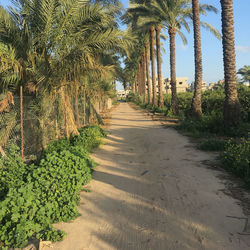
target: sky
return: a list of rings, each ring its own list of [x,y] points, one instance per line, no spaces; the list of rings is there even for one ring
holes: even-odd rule
[[[250,65],[250,12],[250,0],[234,0],[234,10],[235,32],[236,62],[237,70],[245,65]],[[223,67],[223,60],[222,41],[217,39],[208,31],[201,28],[202,44],[203,68],[203,80],[207,82],[207,84],[220,80],[224,78]],[[176,40],[176,67],[177,77],[188,77],[188,82],[190,83],[194,81],[194,62],[193,39],[192,27],[190,33],[187,33],[184,29],[183,32],[187,39],[188,43],[185,47],[180,39],[177,35]],[[220,0],[200,0],[200,3],[208,3],[218,8],[219,12],[218,14],[210,13],[206,16],[201,16],[201,20],[207,22],[217,28],[221,33],[221,27]],[[162,70],[164,78],[169,77],[170,73],[169,58],[169,40],[164,42],[164,46],[166,53],[162,55],[163,61]],[[11,1],[9,0],[0,0],[0,4],[4,6],[9,5]],[[121,1],[126,9],[128,6],[128,0],[121,0]],[[119,83],[116,89],[123,89]]]
[[[237,70],[245,65],[250,65],[250,0],[234,0],[235,41],[236,53],[236,64]],[[207,82],[207,84],[220,80],[224,78],[223,61],[222,41],[218,39],[205,29],[201,28],[203,65],[203,80]],[[188,77],[188,82],[190,83],[194,81],[194,60],[193,37],[192,27],[190,33],[183,30],[188,42],[187,46],[184,46],[181,40],[177,35],[176,40],[176,67],[177,77]],[[207,22],[217,28],[221,33],[221,15],[220,0],[200,0],[200,3],[207,3],[213,5],[219,10],[219,14],[210,13],[206,16],[201,16],[201,21]],[[169,44],[169,40],[164,42],[164,46],[166,53],[163,57],[163,64],[162,69],[164,78],[169,77],[170,73]],[[121,0],[125,7],[128,7],[128,0]],[[166,30],[164,34],[167,34]]]

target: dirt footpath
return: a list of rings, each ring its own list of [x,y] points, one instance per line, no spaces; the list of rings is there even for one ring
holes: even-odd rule
[[[241,207],[237,201],[224,193],[225,185],[218,177],[219,171],[209,169],[203,161],[213,160],[215,155],[197,150],[187,137],[181,135],[171,128],[165,128],[158,122],[153,120],[148,116],[139,111],[132,109],[127,103],[122,103],[112,114],[111,125],[108,129],[110,133],[104,145],[94,152],[93,158],[100,164],[95,170],[92,181],[88,186],[90,193],[81,192],[81,204],[78,211],[83,215],[71,223],[61,223],[55,226],[67,232],[67,237],[63,242],[52,244],[53,249],[64,250],[109,250],[113,249],[136,250],[177,250],[193,249],[224,250],[239,250],[250,249],[249,228]]]

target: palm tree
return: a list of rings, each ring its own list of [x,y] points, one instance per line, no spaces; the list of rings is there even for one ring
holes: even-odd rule
[[[192,0],[192,14],[193,14],[191,18],[193,19],[194,39],[194,46],[195,68],[195,74],[194,91],[194,95],[192,101],[192,112],[193,116],[197,117],[201,117],[202,113],[202,103],[201,99],[202,85],[202,61],[201,40],[200,27],[201,25],[206,28],[210,30],[218,39],[221,39],[221,35],[219,33],[215,28],[208,24],[204,22],[200,22],[200,11],[201,9],[201,13],[206,14],[206,10],[211,11],[217,13],[217,9],[210,5],[202,4],[204,5],[199,5],[199,0]]]
[[[237,73],[238,75],[239,73],[242,77],[242,82],[249,82],[250,84],[250,66],[245,65],[245,66],[239,69]]]
[[[201,44],[200,23],[199,1],[200,0],[192,0],[193,19],[194,39],[194,46],[195,66],[195,70],[194,95],[192,101],[192,112],[194,116],[201,117],[202,113],[201,99],[202,85],[202,57]]]
[[[162,108],[163,108],[164,105],[163,100],[163,85],[162,72],[161,67],[162,63],[161,56],[161,48],[160,41],[161,29],[161,25],[157,25],[156,28],[156,37],[157,59],[157,65],[158,81],[158,85],[159,95],[158,106]]]
[[[150,43],[151,65],[152,82],[153,96],[153,103],[156,107],[158,105],[163,108],[163,85],[161,67],[162,62],[161,61],[161,45],[160,41],[161,35],[161,25],[162,21],[153,7],[152,4],[155,0],[146,1],[144,0],[135,0],[130,2],[137,4],[131,4],[127,12],[129,14],[134,14],[134,23],[142,30],[147,30],[150,35]],[[155,62],[154,39],[154,34],[156,30],[156,49],[157,63],[158,85],[159,93],[158,104],[157,101],[157,91],[155,71]]]
[[[152,83],[153,102],[153,105],[156,106],[157,106],[157,94],[156,83],[155,66],[155,57],[154,40],[155,40],[154,36],[155,32],[155,28],[152,26],[150,29],[150,45],[151,61],[151,67]]]
[[[224,106],[224,122],[226,126],[235,126],[239,122],[240,116],[240,104],[238,98],[236,83],[236,72],[235,53],[234,30],[233,2],[233,0],[220,0],[222,12],[221,14],[222,24],[222,33],[223,55],[224,68],[225,86],[225,94],[226,94]]]
[[[150,78],[149,63],[149,46],[148,42],[146,42],[145,49],[146,65],[147,78],[148,94],[148,103],[151,104],[152,104],[152,86]]]
[[[126,54],[129,44],[128,40],[123,32],[117,28],[117,24],[115,20],[116,16],[120,11],[120,7],[116,7],[108,8],[98,3],[90,3],[86,0],[79,0],[75,1],[71,0],[57,1],[53,0],[27,1],[15,0],[16,4],[16,8],[8,12],[0,8],[1,13],[0,18],[0,47],[10,48],[13,53],[16,65],[20,65],[20,72],[17,83],[22,84],[26,87],[32,86],[36,93],[37,101],[42,103],[46,93],[47,100],[53,96],[60,95],[63,102],[67,109],[63,108],[59,111],[64,113],[65,121],[70,123],[71,130],[65,134],[78,133],[73,114],[72,102],[79,84],[83,84],[82,75],[88,75],[87,79],[97,86],[96,93],[101,87],[102,79],[105,78],[108,72],[114,76],[115,63],[104,63],[108,55],[114,55],[118,53]],[[9,74],[17,74],[17,67],[12,66],[12,70],[6,70],[2,72],[2,66],[0,74],[6,79],[10,79]],[[37,112],[41,116],[40,122],[44,124],[45,115],[48,117],[48,112]],[[7,59],[4,53],[0,53],[0,62],[3,58]],[[37,105],[42,110],[44,105]],[[41,125],[42,128],[47,126]]]
[[[171,104],[173,113],[177,114],[178,110],[177,97],[176,82],[175,41],[175,37],[177,33],[180,36],[184,44],[186,44],[186,39],[184,35],[181,31],[182,26],[189,32],[189,27],[186,19],[192,17],[192,9],[190,6],[190,0],[178,0],[174,1],[170,0],[150,0],[146,5],[142,5],[137,8],[137,12],[142,17],[140,21],[139,17],[139,22],[145,23],[152,26],[153,24],[157,27],[166,27],[168,30],[170,41],[170,65],[171,85],[172,99]],[[159,102],[160,106],[163,106],[162,88],[163,89],[161,77],[161,71],[162,70],[158,71],[159,91]],[[214,11],[214,6],[204,4],[200,6],[200,10],[202,14],[206,14],[206,11]],[[201,25],[210,30],[218,36],[218,31],[208,24],[201,21]],[[159,40],[158,38],[157,56],[158,63],[160,63],[159,52]]]
[[[189,27],[186,21],[188,17],[189,12],[187,10],[189,6],[190,2],[189,0],[178,0],[174,1],[170,0],[162,1],[164,0],[155,0],[152,5],[155,11],[162,21],[163,26],[167,28],[169,36],[170,42],[170,67],[171,89],[171,94],[172,96],[171,101],[171,105],[173,114],[177,114],[178,112],[177,94],[176,85],[176,71],[175,48],[175,40],[176,34],[179,34],[184,44],[188,43],[187,42],[185,37],[181,31],[182,26],[183,28],[184,26],[189,33]]]

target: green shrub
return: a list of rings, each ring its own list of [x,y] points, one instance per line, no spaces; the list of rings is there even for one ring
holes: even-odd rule
[[[4,157],[0,157],[0,201],[4,199],[10,188],[19,187],[23,185],[25,183],[28,172],[28,168],[27,165],[22,163],[22,160],[20,154],[20,149],[16,145],[12,143],[9,148],[6,152],[6,156]]]
[[[225,142],[217,139],[208,139],[208,140],[201,142],[199,146],[197,147],[202,150],[213,151],[223,151],[225,147]]]
[[[106,134],[104,130],[101,127],[94,125],[93,126],[85,127],[84,128],[79,130],[80,134],[79,136],[75,136],[71,138],[71,141],[72,145],[77,146],[81,146],[88,151],[90,151],[96,147],[99,146],[102,140],[102,138],[106,136]]]
[[[46,154],[54,151],[58,152],[66,149],[70,147],[71,145],[70,141],[68,139],[64,138],[62,139],[61,139],[54,141],[50,142],[47,146],[45,150],[44,148],[42,155],[46,155]]]
[[[244,179],[249,186],[250,184],[250,140],[243,139],[241,143],[237,144],[230,141],[226,144],[224,152],[221,154],[221,158],[222,164],[224,167],[238,176]]]
[[[79,204],[81,187],[91,180],[91,170],[95,165],[94,161],[90,158],[87,149],[92,149],[100,143],[100,139],[105,135],[105,131],[101,128],[97,126],[92,126],[80,130],[80,138],[74,137],[71,144],[69,140],[64,139],[56,142],[52,142],[44,151],[40,160],[36,165],[31,165],[23,164],[19,155],[17,148],[13,146],[8,153],[7,157],[0,158],[0,184],[1,197],[0,204],[1,208],[0,215],[0,243],[7,247],[11,246],[18,247],[24,247],[30,239],[34,238],[53,241],[62,240],[66,233],[54,229],[50,224],[62,221],[70,221],[78,216],[77,204]]]
[[[32,171],[31,182],[34,183],[35,188],[40,191],[40,196],[39,198],[41,202],[50,213],[46,215],[53,222],[64,221],[68,221],[74,218],[78,215],[77,206],[79,199],[79,194],[81,187],[90,181],[91,177],[89,162],[84,158],[75,154],[68,150],[64,150],[59,153],[55,151],[48,153],[44,159],[42,159],[38,167]]]

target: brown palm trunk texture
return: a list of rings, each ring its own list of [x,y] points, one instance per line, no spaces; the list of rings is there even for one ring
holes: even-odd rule
[[[236,71],[235,52],[234,29],[233,1],[234,0],[220,0],[221,4],[222,12],[221,16],[222,20],[222,33],[223,55],[224,67],[225,89],[225,94],[226,96],[224,106],[224,122],[226,126],[234,126],[238,124],[240,117],[240,104],[238,98],[236,82]]]
[[[172,111],[174,115],[178,114],[178,106],[177,97],[176,78],[176,67],[175,48],[175,43],[176,29],[174,28],[170,28],[168,32],[169,33],[170,41],[170,68],[171,86],[171,105]]]
[[[157,63],[158,81],[158,92],[159,90],[158,106],[161,108],[163,108],[164,104],[163,101],[163,84],[162,79],[161,62],[161,47],[160,43],[161,27],[159,24],[156,28],[156,38],[157,56]]]
[[[193,17],[194,37],[194,46],[195,66],[195,76],[194,91],[194,95],[192,101],[192,113],[194,117],[201,117],[202,115],[202,102],[201,98],[202,94],[202,59],[201,42],[200,23],[199,4],[199,0],[192,0]]]

